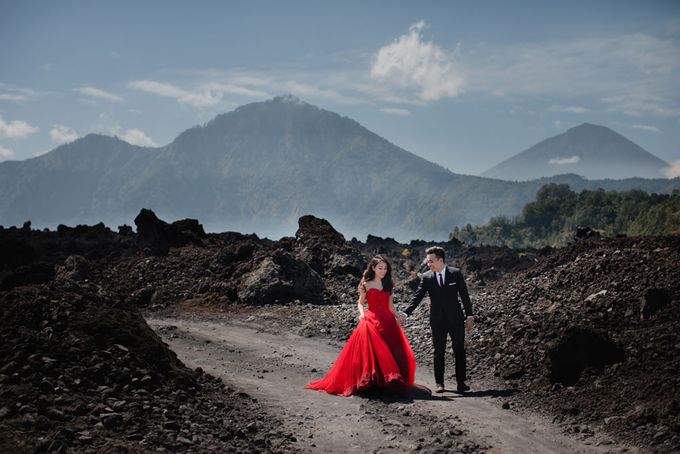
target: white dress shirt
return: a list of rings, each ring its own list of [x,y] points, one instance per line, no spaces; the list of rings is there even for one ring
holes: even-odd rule
[[[441,283],[445,284],[445,275],[446,267],[444,267],[441,272],[435,272],[438,286],[439,285],[442,286],[444,286],[439,284]],[[440,278],[440,274],[441,276],[441,281]]]

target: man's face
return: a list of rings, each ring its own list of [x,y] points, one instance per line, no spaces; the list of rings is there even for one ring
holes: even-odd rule
[[[427,254],[426,258],[426,262],[429,268],[434,272],[441,272],[444,267],[444,263],[443,259],[439,258],[434,254]]]

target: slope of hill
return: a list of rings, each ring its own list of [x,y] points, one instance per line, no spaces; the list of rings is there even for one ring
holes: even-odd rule
[[[667,192],[680,187],[680,179],[638,180],[610,182],[590,182],[573,175],[519,183],[455,174],[398,147],[368,130],[353,120],[308,104],[292,96],[282,96],[263,102],[248,104],[180,134],[172,143],[160,148],[137,147],[110,137],[91,135],[57,148],[42,156],[25,161],[0,163],[0,225],[19,225],[30,219],[35,227],[103,222],[112,227],[125,223],[129,224],[142,207],[153,209],[161,217],[175,219],[190,217],[201,219],[208,231],[237,230],[276,238],[294,233],[297,219],[304,214],[314,214],[328,219],[349,235],[363,238],[369,233],[400,238],[445,239],[455,225],[480,224],[497,214],[514,215],[535,196],[538,189],[547,182],[566,182],[575,190],[602,184],[607,190],[611,184],[657,192]]]
[[[637,177],[650,178],[663,178],[662,171],[668,164],[621,135],[606,127],[585,123],[561,134],[544,140],[482,173],[486,177],[520,181],[552,176],[564,173],[574,173],[589,179],[617,179]]]

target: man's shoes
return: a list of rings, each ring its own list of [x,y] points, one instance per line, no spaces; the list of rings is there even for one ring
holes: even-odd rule
[[[470,387],[463,382],[459,382],[457,385],[457,392],[459,393],[463,393],[470,390]]]
[[[443,393],[445,390],[445,388],[443,384],[441,384],[437,383],[435,387],[435,392],[438,393]]]

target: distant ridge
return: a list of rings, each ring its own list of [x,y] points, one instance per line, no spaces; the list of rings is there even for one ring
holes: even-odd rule
[[[34,227],[55,227],[59,222],[67,225],[103,223],[112,227],[131,222],[142,207],[152,209],[160,218],[172,220],[190,217],[199,219],[207,231],[237,231],[275,238],[295,233],[298,218],[306,213],[327,219],[343,234],[363,239],[369,233],[405,241],[413,239],[446,239],[455,226],[483,223],[492,216],[501,214],[516,215],[544,183],[566,182],[575,190],[597,187],[667,192],[680,188],[680,179],[587,181],[573,174],[519,183],[456,174],[396,146],[351,119],[306,103],[290,94],[239,107],[233,111],[218,115],[206,124],[183,131],[168,145],[155,148],[133,146],[116,138],[92,134],[30,160],[0,162],[0,226],[19,225],[30,219]]]
[[[517,181],[523,181],[567,173],[574,173],[589,179],[618,179],[638,177],[647,178],[664,178],[663,170],[668,164],[618,133],[607,127],[585,123],[561,134],[547,139],[485,171],[480,176]]]

